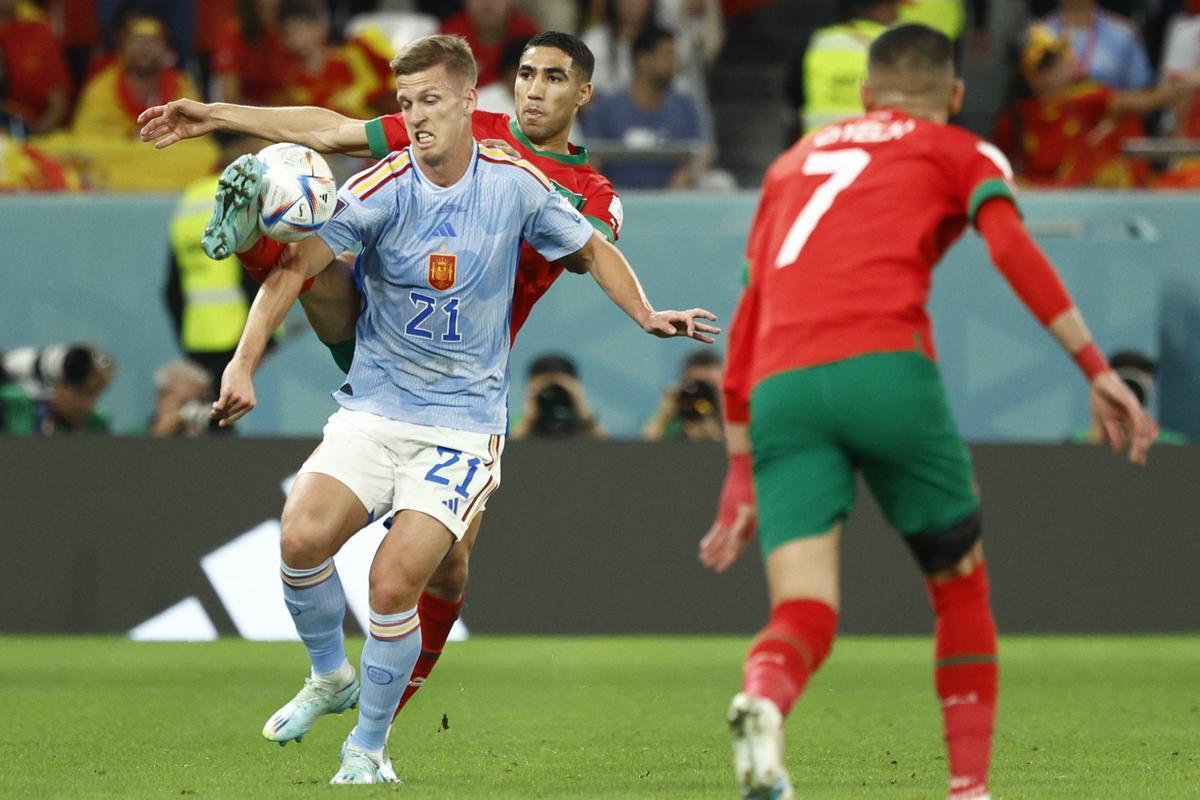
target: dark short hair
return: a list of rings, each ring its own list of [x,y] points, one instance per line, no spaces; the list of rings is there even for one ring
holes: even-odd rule
[[[1110,366],[1115,370],[1126,367],[1141,370],[1153,375],[1157,373],[1157,365],[1156,361],[1144,353],[1134,350],[1123,350],[1111,353],[1108,358]]]
[[[402,48],[389,64],[393,72],[397,77],[419,73],[439,65],[444,65],[450,74],[462,78],[470,86],[474,86],[477,78],[477,65],[469,45],[464,37],[457,35],[437,34],[418,38]]]
[[[530,365],[527,376],[531,378],[543,374],[564,373],[573,377],[578,377],[577,367],[572,359],[564,354],[550,353],[537,357]]]
[[[289,20],[294,19],[320,23],[327,21],[327,14],[324,8],[314,0],[287,0],[279,6],[278,19],[281,24]]]
[[[571,58],[573,68],[578,69],[584,76],[585,81],[590,81],[593,74],[595,62],[594,55],[588,46],[578,37],[559,31],[546,31],[533,36],[523,47],[522,52],[532,47],[551,47],[559,50]]]
[[[897,26],[885,31],[870,44],[868,61],[870,69],[896,69],[908,71],[938,71],[954,67],[954,44],[946,35],[928,26],[912,23]]]
[[[710,348],[695,349],[685,358],[682,364],[682,370],[715,366],[719,368],[722,364],[721,355],[717,351]]]
[[[525,42],[520,40],[515,40],[505,45],[501,53],[499,64],[502,73],[510,70],[514,70],[518,68],[520,63],[521,57],[527,46]]]
[[[674,40],[674,34],[665,28],[653,23],[646,26],[635,38],[632,45],[632,54],[635,59],[638,55],[655,50],[663,40]]]

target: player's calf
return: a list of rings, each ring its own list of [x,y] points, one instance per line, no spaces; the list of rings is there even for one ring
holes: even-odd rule
[[[987,784],[998,690],[997,634],[989,597],[989,582],[980,544],[981,518],[978,510],[945,531],[910,536],[906,539],[927,575],[927,586],[935,615],[935,685],[942,711],[949,766],[951,800],[980,800],[988,797]]]

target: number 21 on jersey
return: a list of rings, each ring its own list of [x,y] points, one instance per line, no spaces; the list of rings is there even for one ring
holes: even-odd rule
[[[796,261],[821,219],[830,209],[839,194],[853,183],[867,167],[871,158],[868,152],[858,147],[840,150],[812,152],[806,159],[803,165],[804,175],[815,176],[824,175],[829,177],[817,187],[791,226],[775,260],[775,268],[782,268]]]

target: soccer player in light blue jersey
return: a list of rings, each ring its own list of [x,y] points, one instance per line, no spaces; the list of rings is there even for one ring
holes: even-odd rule
[[[474,142],[470,125],[475,103],[475,61],[461,37],[431,36],[410,43],[393,62],[399,99],[412,145],[352,179],[342,188],[333,218],[314,236],[290,247],[260,289],[235,356],[225,372],[213,416],[228,425],[255,407],[252,376],[272,332],[282,322],[304,283],[357,243],[364,247],[358,265],[366,302],[356,328],[357,348],[346,382],[334,396],[341,407],[325,426],[322,444],[305,463],[285,505],[282,521],[281,566],[285,600],[312,661],[312,675],[298,695],[269,719],[263,735],[277,742],[300,738],[317,716],[359,705],[359,719],[342,749],[342,763],[332,783],[378,783],[392,778],[385,746],[391,717],[422,646],[415,602],[429,577],[498,486],[507,415],[509,318],[520,243],[525,240],[549,260],[561,260],[571,271],[591,272],[603,288],[646,332],[659,337],[688,336],[710,343],[712,314],[701,309],[655,312],[625,260],[529,163]],[[371,512],[394,512],[393,523],[377,552],[370,573],[370,630],[361,658],[361,683],[345,656],[341,629],[346,603],[332,558],[349,537],[365,526]]]

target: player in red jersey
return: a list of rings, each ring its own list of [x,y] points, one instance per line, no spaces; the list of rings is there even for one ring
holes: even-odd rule
[[[577,113],[591,98],[592,53],[576,36],[548,31],[531,38],[522,56],[515,88],[518,119],[476,110],[471,121],[476,140],[501,140],[539,168],[557,188],[610,242],[617,239],[623,219],[622,203],[609,181],[588,165],[587,151],[569,144],[568,137]],[[218,130],[304,144],[319,151],[381,156],[410,144],[401,114],[385,116],[363,123],[320,108],[263,108],[180,100],[147,109],[140,117],[143,141],[155,141],[158,148]],[[432,670],[460,610],[468,575],[468,561],[483,515],[478,513],[471,528],[433,576],[418,604],[424,648],[400,705],[401,709]],[[353,351],[354,324],[361,305],[352,278],[353,257],[339,256],[342,270],[326,269],[300,301],[319,338],[329,346],[340,366],[347,370]],[[523,245],[512,307],[512,337],[518,332],[533,306],[563,271],[562,264],[548,262],[527,245]],[[260,281],[273,267],[284,245],[262,237],[239,258]]]
[[[991,258],[1026,305],[1075,360],[1089,380],[1092,411],[1116,450],[1128,444],[1130,460],[1143,464],[1157,427],[1108,365],[1055,272],[1019,220],[1009,165],[995,147],[946,122],[961,106],[964,88],[954,75],[952,42],[924,25],[903,25],[881,35],[870,47],[868,78],[861,91],[867,114],[819,130],[798,143],[770,166],[748,242],[748,282],[733,323],[725,384],[729,467],[715,523],[699,547],[702,562],[720,573],[736,560],[757,525],[773,612],[746,657],[742,689],[729,709],[736,776],[744,798],[792,798],[793,792],[784,763],[782,722],[831,648],[837,624],[839,539],[843,521],[854,504],[854,473],[860,470],[890,523],[902,533],[924,574],[936,617],[935,686],[941,702],[953,800],[985,798],[997,689],[996,634],[980,537],[980,506],[969,454],[954,425],[937,368],[926,304],[934,265],[971,222],[987,241]]]

